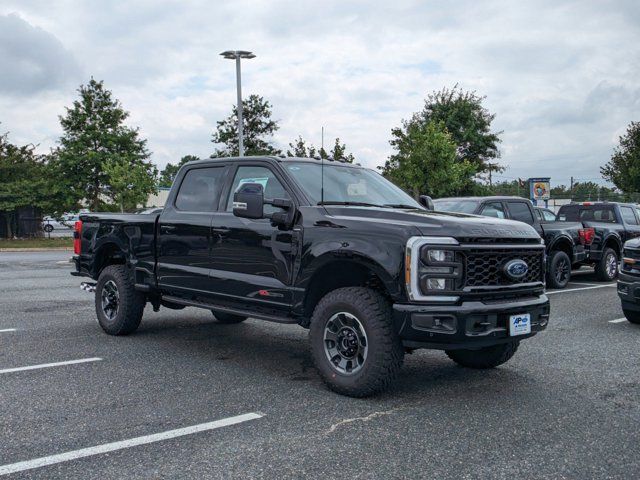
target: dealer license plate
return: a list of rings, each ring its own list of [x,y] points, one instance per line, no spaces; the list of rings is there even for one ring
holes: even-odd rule
[[[509,318],[509,335],[512,336],[524,335],[531,332],[531,316],[529,313],[511,315]]]

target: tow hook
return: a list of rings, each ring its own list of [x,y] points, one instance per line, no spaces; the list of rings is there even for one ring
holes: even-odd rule
[[[93,282],[81,282],[80,287],[83,290],[89,292],[95,292],[97,283]]]

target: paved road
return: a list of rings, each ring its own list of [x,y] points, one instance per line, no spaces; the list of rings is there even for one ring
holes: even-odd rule
[[[487,373],[458,368],[442,352],[421,351],[407,357],[399,383],[393,391],[373,399],[357,400],[334,395],[323,386],[312,366],[305,329],[250,320],[237,326],[216,325],[209,313],[195,309],[148,311],[136,335],[115,338],[102,334],[95,320],[91,295],[78,290],[79,279],[69,276],[68,252],[50,253],[0,253],[0,473],[3,465],[129,440],[183,428],[254,412],[262,417],[196,433],[180,431],[172,438],[102,453],[15,473],[14,478],[106,479],[111,478],[283,478],[319,477],[340,478],[622,478],[637,478],[640,471],[640,328],[626,322],[608,323],[623,316],[613,286],[596,283],[591,272],[579,273],[568,290],[552,293],[552,322],[546,332],[524,343],[512,362]],[[7,369],[97,357],[102,360],[3,373]]]

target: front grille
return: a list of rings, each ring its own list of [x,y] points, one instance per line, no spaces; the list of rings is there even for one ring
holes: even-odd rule
[[[640,260],[640,249],[628,248],[628,247],[623,249],[623,257],[637,259],[635,260]]]
[[[477,249],[472,248],[464,250],[465,270],[465,287],[494,287],[527,283],[539,282],[543,280],[544,270],[544,249],[506,248],[496,248]],[[525,277],[517,280],[510,279],[503,271],[504,265],[513,259],[520,259],[526,262],[529,268]]]

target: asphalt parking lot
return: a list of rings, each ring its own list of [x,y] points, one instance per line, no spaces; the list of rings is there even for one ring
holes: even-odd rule
[[[578,272],[568,289],[550,292],[552,315],[548,331],[523,343],[511,362],[490,372],[472,371],[457,366],[440,351],[420,351],[408,356],[396,389],[376,398],[360,400],[338,396],[325,389],[312,365],[304,328],[250,320],[240,325],[218,325],[208,312],[196,309],[151,311],[148,307],[138,333],[127,337],[110,337],[102,333],[95,320],[92,295],[78,289],[80,280],[70,276],[69,252],[0,253],[0,473],[16,478],[291,478],[312,477],[345,478],[638,478],[640,467],[640,327],[618,319],[623,316],[613,284],[597,283],[590,271]]]

